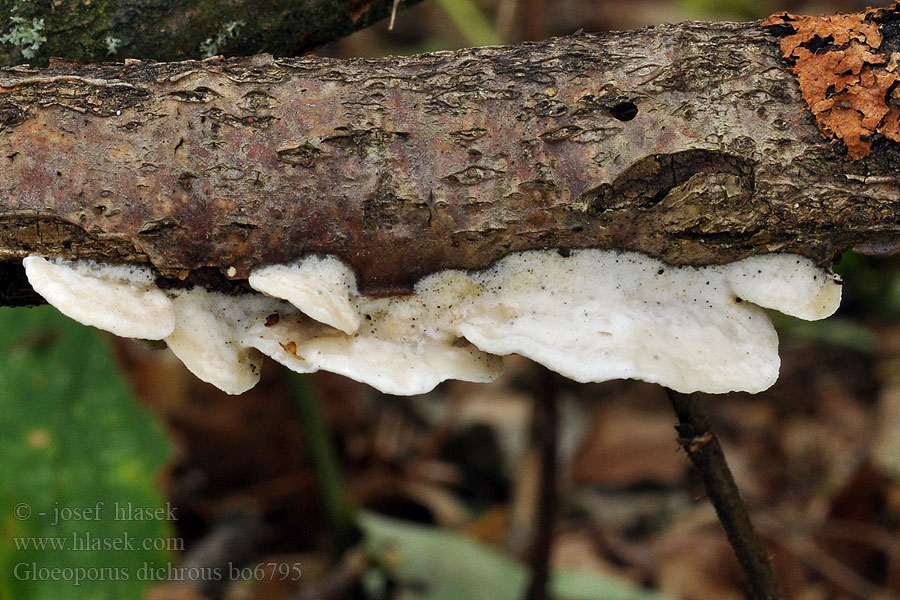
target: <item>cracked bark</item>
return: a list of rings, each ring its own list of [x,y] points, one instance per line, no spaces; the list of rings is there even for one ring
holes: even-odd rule
[[[50,57],[59,56],[85,63],[118,60],[128,57],[144,57],[162,61],[174,61],[195,58],[200,55],[203,42],[224,35],[216,53],[243,56],[265,52],[280,56],[295,56],[369,26],[390,15],[394,0],[308,0],[274,4],[261,0],[177,0],[34,0],[24,3],[14,0],[0,0],[0,35],[13,27],[10,17],[19,17],[31,25],[33,19],[43,20],[44,26],[38,33],[46,38],[30,60],[31,64],[46,65]],[[29,61],[24,58],[18,46],[0,43],[0,67]],[[106,37],[118,39],[118,47],[114,53],[109,52]],[[224,30],[229,23],[243,23],[228,36]],[[422,0],[402,0],[400,9],[415,4]]]
[[[76,66],[60,63],[43,70],[0,69],[0,261],[8,261],[3,303],[23,302],[28,290],[15,264],[28,254],[154,264],[163,278],[240,286],[255,265],[289,261],[309,252],[334,254],[356,269],[362,291],[374,294],[404,293],[420,277],[446,268],[483,268],[509,252],[532,249],[597,247],[639,251],[677,265],[724,263],[757,253],[796,252],[825,265],[851,246],[886,254],[900,241],[899,144],[874,136],[870,154],[853,162],[841,143],[823,139],[780,50],[778,32],[755,23],[685,23],[612,34],[580,34],[539,43],[373,60],[256,57],[170,63]],[[896,32],[885,30],[885,44],[896,44]]]

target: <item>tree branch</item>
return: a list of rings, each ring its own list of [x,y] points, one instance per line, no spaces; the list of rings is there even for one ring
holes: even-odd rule
[[[484,268],[509,252],[532,249],[594,247],[639,251],[677,265],[723,263],[761,252],[796,252],[825,265],[849,247],[861,245],[874,252],[890,252],[900,241],[899,144],[875,135],[870,155],[850,161],[842,144],[823,140],[778,43],[784,32],[754,23],[685,23],[612,34],[583,34],[531,44],[369,60],[275,59],[265,55],[242,59],[84,66],[57,64],[43,70],[0,69],[0,260],[16,262],[30,253],[116,262],[151,262],[163,276],[178,280],[204,278],[219,286],[246,278],[255,265],[292,260],[310,252],[336,255],[356,270],[362,292],[389,294],[405,291],[420,277],[447,268]],[[884,28],[885,45],[897,43],[895,29]]]
[[[14,0],[0,0],[0,35],[11,32],[17,25],[13,18],[21,19],[20,26],[33,29],[35,19],[42,24],[33,34],[45,38],[35,50],[22,53],[24,46],[9,41],[0,45],[0,66],[20,64],[24,62],[46,66],[50,57],[59,56],[85,63],[136,58],[151,58],[162,61],[179,61],[209,54],[250,55],[265,52],[278,56],[295,56],[369,26],[391,15],[394,0],[308,0],[274,4],[260,0],[233,0],[226,2],[211,0],[92,0],[33,0],[25,3]],[[399,7],[405,8],[422,0],[402,0]]]

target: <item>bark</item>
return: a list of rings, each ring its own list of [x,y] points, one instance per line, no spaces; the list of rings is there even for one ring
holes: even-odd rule
[[[11,32],[16,25],[14,18],[24,19],[23,27],[34,29],[34,19],[44,22],[34,33],[45,38],[31,57],[22,54],[23,45],[10,42],[0,45],[0,66],[30,62],[37,65],[46,65],[50,56],[58,56],[84,63],[137,58],[150,58],[162,61],[175,61],[203,57],[205,51],[210,54],[249,55],[265,52],[278,56],[295,56],[368,26],[390,15],[394,0],[310,0],[273,3],[261,0],[108,0],[30,0],[0,0],[0,35]],[[401,9],[422,0],[402,0]]]
[[[0,261],[17,261],[30,253],[121,262],[150,262],[169,279],[244,280],[255,265],[288,261],[312,252],[337,255],[356,270],[364,293],[401,293],[424,275],[446,268],[483,268],[509,252],[543,248],[610,248],[639,251],[676,265],[723,263],[758,253],[795,251],[826,265],[846,249],[861,245],[873,252],[890,252],[900,241],[900,187],[896,178],[900,145],[874,134],[869,155],[851,161],[842,142],[823,139],[778,43],[787,32],[755,23],[687,23],[612,34],[582,34],[538,43],[372,60],[258,57],[171,63],[80,66],[58,64],[46,70],[0,69]],[[895,32],[882,27],[886,46],[900,41]]]

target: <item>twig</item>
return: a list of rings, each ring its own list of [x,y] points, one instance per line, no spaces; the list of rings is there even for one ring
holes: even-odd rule
[[[676,428],[679,434],[679,442],[688,455],[701,477],[708,496],[713,505],[752,590],[754,597],[760,600],[783,600],[785,596],[775,575],[766,550],[754,529],[719,443],[695,394],[684,394],[666,389],[670,401],[680,422]]]
[[[524,600],[545,600],[547,596],[547,587],[550,571],[550,555],[552,547],[556,507],[556,496],[558,429],[558,409],[556,401],[555,379],[552,372],[544,368],[541,379],[541,388],[535,396],[532,421],[532,437],[535,441],[541,457],[539,497],[538,501],[536,531],[530,557],[531,571],[531,580]]]
[[[397,13],[399,5],[399,0],[394,0],[391,12],[389,25],[388,30],[393,31],[394,26]]]

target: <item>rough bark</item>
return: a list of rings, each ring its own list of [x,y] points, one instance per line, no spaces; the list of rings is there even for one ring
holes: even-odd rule
[[[390,15],[394,0],[314,0],[271,2],[260,0],[92,0],[0,0],[0,36],[10,33],[17,24],[12,18],[23,19],[22,26],[34,29],[34,19],[44,22],[34,33],[45,38],[30,59],[22,54],[22,46],[9,42],[0,45],[0,67],[28,62],[37,65],[46,65],[50,56],[57,56],[85,63],[136,58],[150,58],[162,61],[175,61],[202,57],[206,51],[234,56],[244,56],[266,52],[278,56],[294,56],[368,26]],[[422,0],[402,0],[401,9]],[[210,39],[214,45],[203,44]]]
[[[852,161],[841,142],[823,140],[778,44],[782,32],[753,23],[686,23],[613,34],[583,34],[537,43],[374,60],[274,59],[267,56],[198,62],[81,66],[58,64],[44,70],[0,69],[0,260],[16,261],[29,254],[151,263],[166,277],[242,280],[256,264],[289,261],[309,252],[335,254],[355,268],[365,293],[400,293],[422,276],[445,268],[483,268],[509,252],[531,249],[597,247],[639,251],[678,265],[723,263],[761,252],[796,252],[825,265],[851,246],[887,253],[900,241],[900,187],[896,177],[900,144],[875,136],[869,155]],[[885,45],[899,42],[895,32],[884,30]]]

